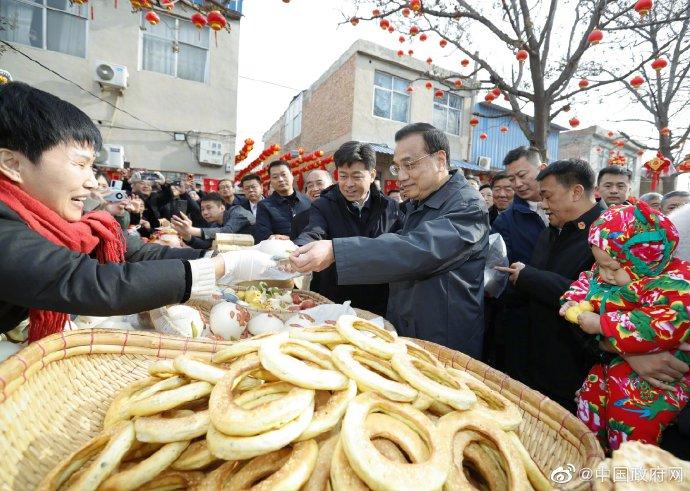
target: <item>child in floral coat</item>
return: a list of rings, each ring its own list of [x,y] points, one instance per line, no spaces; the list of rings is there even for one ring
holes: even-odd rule
[[[582,311],[577,317],[578,325],[587,333],[600,335],[604,346],[609,350],[607,362],[594,365],[577,395],[578,417],[615,451],[623,441],[638,440],[657,445],[664,428],[675,420],[679,411],[687,404],[690,393],[690,373],[677,381],[669,383],[673,390],[665,390],[654,387],[640,377],[621,356],[668,351],[684,362],[690,362],[690,354],[677,348],[690,337],[690,263],[674,258],[674,252],[678,242],[678,232],[669,220],[642,201],[634,205],[610,207],[590,228],[589,240],[596,262],[591,270],[583,273],[563,296],[560,314],[565,316],[567,309],[582,301],[589,301],[594,312]]]

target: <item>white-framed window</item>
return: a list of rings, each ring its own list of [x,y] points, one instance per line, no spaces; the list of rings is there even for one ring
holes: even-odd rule
[[[444,92],[443,98],[434,98],[433,117],[433,125],[447,133],[454,135],[460,135],[461,127],[463,99],[460,95]]]
[[[0,0],[0,16],[7,21],[0,26],[0,39],[11,42],[85,58],[86,52],[88,25],[87,14],[89,5],[79,5],[73,4],[68,0]]]
[[[302,92],[292,100],[285,114],[284,132],[284,144],[287,143],[297,137],[301,132],[302,95]]]
[[[374,94],[373,115],[378,117],[406,123],[409,122],[410,96],[406,91],[410,81],[376,70],[374,80]]]
[[[190,21],[160,14],[161,22],[155,26],[147,23],[142,14],[141,20],[142,28],[141,69],[165,74],[182,79],[205,83],[208,79],[210,28],[197,29]]]

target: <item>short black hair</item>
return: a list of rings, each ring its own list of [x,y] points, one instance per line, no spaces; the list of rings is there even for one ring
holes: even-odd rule
[[[62,143],[76,143],[91,147],[97,152],[102,148],[102,136],[93,121],[82,111],[74,105],[51,94],[21,82],[11,82],[0,86],[0,147],[19,152],[34,164],[38,164],[43,153]]]
[[[497,181],[506,179],[510,180],[510,177],[507,172],[503,171],[501,171],[494,175],[491,179],[490,184],[491,188],[495,187]]]
[[[280,166],[284,166],[288,167],[288,171],[289,169],[291,173],[291,168],[289,163],[285,160],[281,159],[279,159],[270,163],[267,169],[268,174],[270,175],[270,172],[272,168]]]
[[[479,187],[479,191],[483,190],[484,189],[491,189],[491,184],[483,184]]]
[[[516,161],[524,157],[526,158],[528,162],[535,166],[538,166],[542,163],[540,151],[535,147],[529,146],[521,146],[509,151],[506,155],[503,161],[503,165],[506,167]]]
[[[348,141],[340,146],[333,156],[335,167],[338,168],[357,162],[362,162],[367,170],[371,170],[375,168],[376,164],[376,155],[372,146],[366,143],[355,141]]]
[[[260,185],[261,183],[261,179],[257,174],[251,173],[244,176],[243,176],[240,182],[241,187],[246,182],[254,180],[258,181]]]
[[[215,192],[209,192],[211,193],[207,193],[203,196],[201,198],[200,202],[208,202],[210,201],[219,203],[221,205],[225,206],[225,203],[223,199],[219,193]]]
[[[632,172],[626,168],[621,166],[615,165],[611,165],[613,166],[608,166],[601,169],[598,174],[597,179],[597,186],[600,183],[604,175],[613,175],[626,176],[630,182],[632,179]]]
[[[445,133],[428,123],[419,122],[410,124],[402,128],[395,133],[395,143],[410,135],[418,133],[422,134],[425,144],[425,149],[427,153],[432,154],[442,150],[445,152],[447,165],[451,159],[449,143],[448,139]]]
[[[594,172],[588,162],[578,159],[569,159],[556,161],[550,164],[542,170],[541,170],[536,179],[540,182],[548,176],[554,176],[557,182],[563,186],[569,188],[580,183],[587,194],[591,194],[594,188],[595,176]]]

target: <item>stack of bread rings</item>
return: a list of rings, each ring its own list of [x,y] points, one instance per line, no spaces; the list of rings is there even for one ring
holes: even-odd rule
[[[366,490],[542,490],[553,489],[523,446],[516,432],[522,415],[514,404],[467,372],[443,366],[436,357],[418,345],[355,316],[342,316],[334,326],[324,326],[264,334],[234,343],[205,360],[188,355],[156,361],[149,368],[149,378],[135,382],[117,394],[106,413],[103,431],[64,459],[41,481],[40,490],[178,490]]]

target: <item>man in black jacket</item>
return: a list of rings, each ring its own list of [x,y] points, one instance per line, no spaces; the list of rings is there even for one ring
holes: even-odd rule
[[[594,174],[588,163],[580,160],[556,161],[542,170],[536,178],[540,183],[542,207],[549,217],[549,227],[541,233],[537,241],[530,264],[515,262],[508,268],[496,268],[508,272],[517,290],[527,296],[529,305],[528,356],[526,363],[527,383],[571,411],[575,412],[574,396],[584,380],[589,370],[596,361],[597,345],[595,337],[586,334],[559,316],[560,298],[581,272],[590,269],[594,261],[588,241],[588,229],[604,210],[594,199]]]
[[[257,243],[274,236],[281,239],[289,239],[292,221],[296,215],[310,207],[310,202],[306,196],[294,190],[293,186],[294,178],[289,163],[283,160],[277,160],[269,164],[268,169],[271,185],[275,191],[269,197],[259,202],[257,207],[256,224],[254,231],[254,238]]]
[[[330,174],[326,171],[321,169],[311,171],[306,177],[304,184],[304,190],[308,199],[313,203],[320,196],[322,191],[329,187],[333,184]],[[293,241],[300,236],[309,223],[310,208],[298,214],[293,218],[290,237]]]
[[[384,195],[374,184],[376,159],[374,150],[370,145],[355,141],[351,141],[342,145],[334,154],[334,160],[338,173],[338,183],[320,192],[320,197],[313,202],[309,212],[309,223],[294,243],[301,246],[313,241],[357,236],[374,238],[384,233],[394,231],[397,225],[398,213],[398,204]],[[353,306],[385,316],[388,297],[388,284],[352,285],[338,285],[338,278],[335,264],[326,269],[314,274],[315,283],[311,287],[317,292],[338,303],[351,300]]]
[[[227,209],[223,198],[217,193],[208,193],[201,200],[201,212],[207,226],[203,227],[195,227],[190,219],[183,213],[179,216],[172,216],[172,226],[186,243],[196,249],[210,249],[217,233],[247,234],[254,223],[254,218],[251,213],[240,205],[230,205]]]

